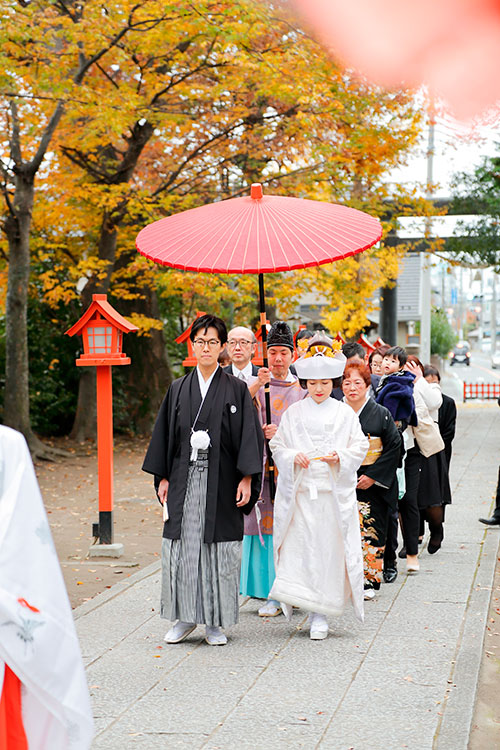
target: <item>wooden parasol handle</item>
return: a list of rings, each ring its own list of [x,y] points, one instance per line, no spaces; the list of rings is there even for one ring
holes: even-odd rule
[[[267,340],[265,298],[264,281],[264,277],[261,272],[259,275],[259,303],[260,311],[261,331],[263,366],[268,368],[267,349]],[[271,501],[274,501],[275,493],[275,468],[268,440],[266,440],[266,446],[268,458],[269,476],[269,484]],[[266,382],[264,389],[266,416],[266,424],[271,424],[270,388],[270,384]]]

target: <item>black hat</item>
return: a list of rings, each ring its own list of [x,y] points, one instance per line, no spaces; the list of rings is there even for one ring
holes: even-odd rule
[[[272,326],[267,335],[267,347],[278,346],[288,347],[293,353],[294,347],[293,335],[290,328],[286,322],[277,321]]]

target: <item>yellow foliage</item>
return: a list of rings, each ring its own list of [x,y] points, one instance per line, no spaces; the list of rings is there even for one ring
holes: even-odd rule
[[[191,320],[197,308],[219,311],[232,323],[256,322],[258,292],[257,277],[195,274],[157,267],[135,253],[134,238],[142,226],[161,217],[202,204],[247,192],[251,181],[265,182],[267,192],[345,203],[382,215],[385,211],[383,179],[388,170],[401,163],[418,136],[422,116],[410,92],[385,92],[343,69],[303,30],[286,3],[256,3],[251,0],[150,1],[140,4],[125,0],[88,0],[70,13],[65,6],[34,1],[20,6],[4,3],[5,16],[0,32],[0,115],[4,131],[10,133],[9,107],[13,95],[19,107],[24,157],[35,155],[41,127],[48,122],[57,100],[64,102],[65,112],[54,138],[50,155],[39,174],[37,199],[34,206],[32,246],[38,285],[49,305],[67,304],[78,296],[84,281],[138,306],[154,288],[164,305],[176,303],[181,320]],[[302,292],[312,290],[332,301],[323,321],[329,328],[350,335],[365,326],[374,290],[396,276],[401,251],[383,247],[327,267],[265,277],[268,306],[284,317],[292,315]],[[143,335],[162,324],[154,318],[138,313],[134,320]],[[80,60],[89,60],[89,71],[80,82],[73,77]],[[8,138],[0,142],[0,156],[9,159]]]
[[[127,320],[139,328],[137,335],[142,336],[147,336],[153,330],[162,330],[163,326],[162,322],[156,319],[140,314],[134,314],[127,316]]]

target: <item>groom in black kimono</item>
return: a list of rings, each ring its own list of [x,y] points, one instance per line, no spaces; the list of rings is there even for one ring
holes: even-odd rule
[[[245,383],[219,368],[217,358],[227,339],[226,327],[222,319],[207,314],[194,321],[190,335],[198,365],[193,371],[172,383],[161,406],[142,470],[155,475],[155,487],[164,512],[162,556],[163,572],[161,613],[166,619],[179,620],[164,638],[169,643],[179,643],[201,623],[206,624],[206,640],[211,645],[223,645],[228,641],[221,629],[235,623],[238,618],[238,589],[244,514],[250,512],[259,496],[262,466],[263,439],[257,413]]]

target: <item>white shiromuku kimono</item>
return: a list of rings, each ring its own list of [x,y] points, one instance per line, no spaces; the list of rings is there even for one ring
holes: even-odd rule
[[[357,470],[368,450],[368,440],[362,431],[356,414],[348,405],[331,398],[318,404],[310,397],[289,407],[283,416],[277,432],[270,444],[278,472],[277,489],[274,508],[274,557],[276,577],[269,596],[283,603],[302,607],[309,611],[324,614],[340,615],[346,602],[351,599],[356,616],[363,621],[364,578],[360,526],[356,494]],[[340,463],[332,464],[317,460],[311,461],[307,470],[294,464],[295,455],[300,451],[312,458],[327,455],[335,451],[339,454]]]

